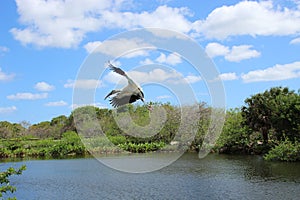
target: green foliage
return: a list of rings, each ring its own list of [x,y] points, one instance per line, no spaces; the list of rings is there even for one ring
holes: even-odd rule
[[[291,140],[300,139],[300,134],[299,136],[300,128],[300,95],[286,88],[279,87],[275,87],[262,93],[257,94],[250,97],[245,100],[246,106],[242,106],[242,113],[245,120],[244,124],[254,131],[259,131],[262,135],[264,143],[268,142],[270,132],[274,132],[274,133],[278,140],[282,139],[284,134]]]
[[[225,153],[242,153],[249,152],[250,139],[249,136],[247,127],[246,127],[242,125],[244,121],[244,120],[241,113],[238,109],[233,109],[235,110],[230,110],[226,112],[226,120],[221,134],[217,141],[216,145],[215,147],[218,152]]]
[[[26,170],[26,166],[24,165],[18,169],[16,170],[15,168],[11,167],[6,170],[7,171],[1,172],[0,173],[0,195],[1,199],[3,197],[3,193],[11,192],[12,193],[16,191],[16,187],[10,185],[9,177],[13,175],[21,175],[24,170]],[[7,198],[10,200],[17,199],[15,198]]]
[[[81,141],[80,137],[78,136],[76,132],[70,131],[63,133],[62,139],[53,144],[46,152],[46,155],[54,157],[60,157],[68,155],[81,155],[85,154],[85,148]]]
[[[61,135],[66,131],[66,127],[68,123],[68,118],[66,116],[62,115],[57,117],[56,117],[51,120],[50,125],[52,128],[52,134],[51,134],[54,139],[59,139],[63,136]]]
[[[132,152],[144,152],[155,151],[163,147],[176,151],[184,145],[189,145],[191,150],[198,150],[203,146],[212,144],[205,144],[204,138],[215,137],[216,127],[210,123],[212,119],[218,120],[218,109],[212,108],[203,103],[198,104],[200,110],[189,116],[192,121],[196,119],[198,123],[191,126],[187,123],[182,123],[182,112],[190,107],[179,107],[173,106],[169,103],[151,103],[152,109],[160,109],[164,111],[163,115],[165,120],[163,126],[153,134],[148,127],[143,130],[139,127],[151,126],[154,120],[160,120],[159,115],[153,117],[145,105],[126,105],[115,110],[109,109],[102,109],[92,106],[80,107],[72,111],[71,115],[67,117],[63,115],[54,118],[50,121],[46,121],[31,125],[25,121],[18,124],[5,121],[0,122],[0,157],[60,157],[68,155],[84,155],[87,151],[99,153],[117,152],[121,149]],[[236,109],[227,111],[225,123],[222,132],[213,150],[222,153],[240,153],[263,154],[272,149],[266,158],[273,160],[270,155],[276,155],[285,150],[295,152],[300,141],[300,94],[285,88],[277,87],[249,97],[245,101],[246,105],[240,110]],[[197,130],[194,140],[191,141],[191,133]],[[181,141],[179,146],[167,144]],[[294,160],[295,155],[290,157],[285,160]],[[125,126],[120,128],[120,121]],[[127,119],[132,120],[133,123],[128,123]],[[83,145],[82,140],[87,147]],[[283,139],[287,138],[288,142]]]
[[[193,141],[191,145],[191,149],[194,149],[198,151],[201,146],[203,145],[203,141],[206,134],[209,128],[210,122],[210,118],[212,110],[211,108],[207,107],[208,106],[204,103],[200,104],[199,105],[199,120],[196,128],[198,130]]]
[[[6,140],[2,140],[0,144],[1,145],[0,152],[0,157],[4,158],[7,157],[26,157],[24,156],[33,157],[58,157],[70,155],[84,155],[86,152],[85,148],[76,132],[69,131],[63,134],[62,139],[58,140],[54,140],[49,138],[47,139],[25,138],[21,138]]]
[[[133,143],[130,142],[130,143],[119,144],[118,146],[124,150],[127,151],[134,153],[143,153],[147,152],[154,151],[158,150],[164,147],[165,145],[165,143],[163,142],[142,143],[137,144]]]
[[[35,136],[39,138],[47,138],[51,137],[51,136],[53,132],[53,128],[50,124],[50,122],[46,121],[42,122],[41,122],[37,124],[35,124],[29,127],[29,134],[33,136]]]
[[[20,125],[21,124],[6,122],[8,121],[1,121],[0,124],[0,138],[9,138],[21,136],[23,131],[26,129]]]
[[[300,161],[300,142],[297,141],[293,142],[286,138],[286,140],[282,142],[270,150],[264,157],[266,160],[271,161],[289,161],[287,162],[294,161]]]

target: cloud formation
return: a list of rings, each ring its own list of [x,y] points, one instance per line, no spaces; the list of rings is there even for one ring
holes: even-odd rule
[[[236,73],[232,72],[228,73],[224,73],[219,75],[219,79],[221,79],[223,81],[235,80],[238,79],[238,75],[237,77]]]
[[[162,63],[168,64],[171,65],[176,65],[181,63],[182,61],[180,55],[178,53],[174,52],[175,53],[172,53],[168,55],[166,55],[162,53],[160,55],[156,60],[157,62]]]
[[[97,0],[79,1],[51,1],[29,0],[16,0],[19,16],[19,22],[26,27],[22,28],[12,28],[10,31],[13,35],[15,39],[20,41],[23,45],[33,44],[39,47],[56,47],[67,48],[76,47],[83,39],[87,33],[101,30],[105,28],[113,28],[130,29],[140,27],[150,27],[167,28],[181,32],[188,33],[191,29],[191,22],[185,18],[191,14],[187,8],[174,8],[166,6],[160,6],[151,12],[146,11],[140,12],[122,12],[122,6],[126,1]]]
[[[39,93],[33,94],[35,93],[19,93],[15,94],[9,95],[8,94],[7,99],[14,100],[33,100],[44,99],[48,97],[48,93]]]
[[[55,88],[54,86],[49,84],[45,82],[40,82],[36,83],[34,87],[36,90],[45,92],[54,90]]]
[[[9,48],[5,46],[0,46],[0,55],[5,55],[3,54],[9,52]]]
[[[169,95],[160,95],[162,96],[158,96],[155,98],[160,100],[163,99],[168,99],[172,97]]]
[[[250,82],[270,81],[275,81],[291,79],[300,77],[300,62],[295,62],[293,63],[280,65],[278,64],[272,67],[271,67],[264,69],[251,71],[241,76],[243,81],[247,83]]]
[[[298,38],[296,38],[290,41],[290,44],[300,44],[300,37]]]
[[[10,74],[3,72],[1,68],[0,69],[0,81],[8,81],[12,80],[15,76],[15,74]]]
[[[228,61],[233,62],[237,62],[248,59],[253,58],[259,57],[262,54],[256,50],[252,49],[252,45],[246,45],[234,46],[231,48],[218,43],[210,43],[206,46],[205,50],[208,55],[213,58],[219,56],[224,56],[224,58]]]
[[[190,84],[195,83],[201,80],[202,80],[200,76],[192,75],[192,74],[185,76],[184,77],[181,73],[174,70],[165,70],[158,68],[156,68],[148,72],[136,71],[131,71],[127,72],[128,76],[130,77],[139,84],[150,83],[164,83],[177,84],[188,83]],[[127,80],[123,77],[113,72],[110,72],[105,76],[102,78],[106,81],[107,81],[111,83],[123,85],[127,84]]]
[[[15,112],[17,110],[16,106],[11,106],[9,107],[0,107],[0,114],[5,114]]]
[[[212,38],[222,40],[232,36],[250,35],[251,36],[283,36],[299,34],[300,32],[300,12],[299,7],[292,9],[284,7],[274,6],[272,1],[242,1],[234,5],[218,7],[214,10],[203,20],[199,20],[193,23],[195,31],[206,38]]]
[[[64,85],[65,88],[69,88],[86,89],[92,89],[99,88],[103,86],[101,81],[96,79],[81,79],[79,80],[68,80]]]
[[[148,55],[147,50],[146,50],[141,47],[145,47],[153,49],[156,48],[152,45],[148,44],[142,40],[138,38],[127,39],[125,38],[119,38],[121,39],[111,40],[107,40],[103,42],[99,41],[90,42],[85,45],[84,47],[88,53],[93,53],[91,52],[97,53],[97,52],[101,53],[115,57],[123,56],[127,58],[130,58],[140,56],[144,56]]]
[[[287,36],[300,34],[300,6],[290,8],[274,5],[273,1],[242,1],[234,5],[219,7],[215,9],[204,19],[198,19],[192,20],[192,11],[185,7],[172,7],[165,5],[159,6],[155,9],[151,11],[133,11],[125,0],[115,1],[108,0],[68,1],[64,1],[16,0],[19,17],[19,21],[23,27],[15,27],[10,30],[16,40],[20,41],[24,45],[31,44],[41,47],[55,47],[68,48],[77,47],[88,33],[100,31],[104,29],[120,29],[127,30],[135,28],[143,28],[152,27],[169,29],[183,33],[206,38],[222,40],[232,36],[248,35],[253,36]]]
[[[45,106],[52,107],[67,106],[68,104],[68,103],[62,100],[61,101],[49,102],[45,104]]]

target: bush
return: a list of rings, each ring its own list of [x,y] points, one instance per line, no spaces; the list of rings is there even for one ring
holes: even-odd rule
[[[138,143],[140,144],[132,143],[131,142],[129,143],[119,144],[118,146],[124,150],[134,153],[143,153],[147,152],[154,151],[158,150],[165,146],[165,144],[164,142],[160,142],[144,143]]]
[[[300,161],[300,144],[298,141],[292,142],[290,140],[286,139],[278,145],[273,148],[264,156],[265,160],[272,161],[286,161],[290,162],[293,161]]]
[[[78,133],[71,131],[69,131],[64,133],[62,139],[55,144],[49,149],[48,154],[51,156],[55,157],[59,157],[68,155],[72,154],[81,155],[85,154],[85,148],[80,138],[77,134]]]

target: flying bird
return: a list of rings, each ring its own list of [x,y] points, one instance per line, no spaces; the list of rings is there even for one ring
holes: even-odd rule
[[[132,103],[140,99],[141,101],[145,103],[144,100],[144,94],[141,88],[120,68],[116,67],[109,62],[108,61],[108,66],[110,70],[125,77],[127,79],[128,83],[129,84],[122,89],[120,90],[113,90],[103,99],[106,99],[111,96],[113,95],[115,95],[109,99],[111,105],[116,108],[124,105]]]

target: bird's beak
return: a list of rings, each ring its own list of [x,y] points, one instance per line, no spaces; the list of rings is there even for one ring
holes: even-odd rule
[[[145,102],[144,98],[143,97],[141,100],[144,104]]]

